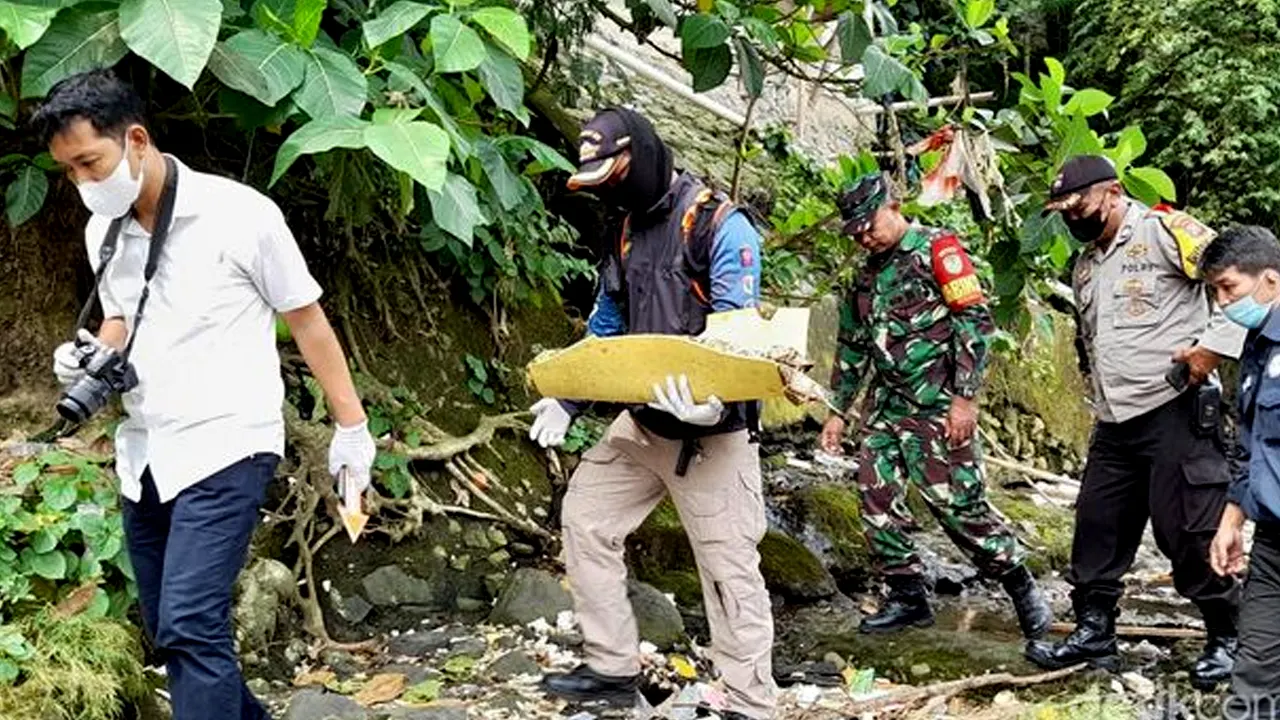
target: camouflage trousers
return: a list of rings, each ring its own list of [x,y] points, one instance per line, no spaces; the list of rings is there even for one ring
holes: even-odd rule
[[[949,537],[986,577],[996,577],[1024,562],[1025,549],[987,499],[977,439],[959,448],[949,448],[944,425],[945,409],[939,413],[906,412],[880,406],[862,432],[858,485],[862,501],[862,524],[876,568],[886,575],[919,575],[925,569],[909,535],[919,527],[906,502],[908,483],[915,486]]]

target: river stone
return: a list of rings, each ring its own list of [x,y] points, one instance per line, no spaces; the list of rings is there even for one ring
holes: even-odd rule
[[[392,607],[400,605],[433,605],[435,598],[431,585],[424,580],[411,576],[398,566],[392,565],[378,568],[363,579],[362,583],[369,600],[377,607]]]
[[[265,649],[273,639],[282,615],[297,596],[294,576],[287,566],[274,559],[262,558],[253,563],[240,577],[238,583],[239,594],[234,613],[235,619],[236,635],[241,653],[257,653]]]
[[[309,688],[296,693],[291,700],[284,720],[367,720],[368,716],[365,710],[353,700],[345,696],[327,692],[317,689]]]
[[[441,701],[436,705],[417,708],[398,708],[389,716],[389,720],[468,720],[469,715],[465,705],[460,704],[455,701]]]
[[[761,542],[759,548],[761,559],[761,572],[770,591],[775,592],[789,600],[804,601],[813,601],[832,597],[837,591],[835,580],[830,573],[814,555],[802,544],[790,536],[774,531],[769,531]]]
[[[484,639],[478,638],[464,638],[451,644],[448,653],[449,658],[464,656],[479,659],[488,651],[488,644]]]
[[[490,624],[523,626],[538,618],[543,618],[553,624],[560,612],[572,609],[572,599],[557,577],[544,570],[522,568],[513,573],[489,617]]]
[[[675,605],[660,591],[650,585],[631,580],[628,584],[628,596],[635,614],[641,639],[653,643],[659,650],[666,651],[685,639],[685,629],[683,619]]]
[[[516,650],[501,656],[487,667],[484,674],[496,682],[504,682],[525,675],[540,675],[542,671],[540,665],[524,652]]]
[[[426,657],[441,649],[448,648],[454,638],[466,636],[466,631],[460,628],[448,628],[441,630],[433,630],[429,632],[422,632],[406,633],[390,639],[388,647],[389,654],[397,656]]]

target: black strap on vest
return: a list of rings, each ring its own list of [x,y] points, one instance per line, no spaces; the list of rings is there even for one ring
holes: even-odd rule
[[[131,353],[150,294],[149,285],[155,274],[163,247],[169,234],[176,202],[178,176],[176,164],[173,159],[165,156],[166,175],[158,207],[155,225],[152,232],[148,256],[144,272],[144,284],[135,313],[133,328],[122,355],[126,361]],[[73,333],[85,327],[95,302],[99,299],[98,292],[107,267],[117,251],[119,238],[126,219],[131,216],[132,212],[113,220],[108,229],[99,253],[99,264],[95,277],[93,289],[78,317]]]
[[[760,401],[749,401],[745,403],[746,422],[749,442],[752,444],[759,444],[761,428],[760,425]]]

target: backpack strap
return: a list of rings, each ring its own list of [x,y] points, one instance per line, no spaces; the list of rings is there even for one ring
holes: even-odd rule
[[[736,205],[725,193],[703,188],[685,211],[681,223],[686,262],[690,270],[691,282],[691,291],[696,298],[705,305],[710,305],[710,270],[712,249],[717,235],[725,220],[737,209]]]

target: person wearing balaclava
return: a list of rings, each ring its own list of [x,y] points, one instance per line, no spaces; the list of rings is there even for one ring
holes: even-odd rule
[[[1216,575],[1209,565],[1210,547],[1225,505],[1230,474],[1219,424],[1221,393],[1215,370],[1223,358],[1239,358],[1246,331],[1215,309],[1197,263],[1216,233],[1189,215],[1164,206],[1149,207],[1126,195],[1110,159],[1084,154],[1067,160],[1052,183],[1044,214],[1059,213],[1070,233],[1083,245],[1072,274],[1082,357],[1096,421],[1077,504],[1071,564],[1068,574],[1077,626],[1059,643],[1036,642],[1028,646],[1027,657],[1044,668],[1061,668],[1085,661],[1113,667],[1117,658],[1115,620],[1124,582],[1150,518],[1159,549],[1171,560],[1175,590],[1199,606],[1209,639],[1191,669],[1191,682],[1206,689],[1230,678],[1237,641],[1237,585],[1233,578]]]
[[[573,700],[634,704],[639,686],[641,666],[637,626],[628,595],[623,543],[665,496],[670,496],[680,515],[697,560],[712,643],[710,653],[725,683],[727,708],[716,708],[726,720],[763,720],[773,716],[776,692],[771,665],[773,630],[770,601],[759,567],[758,544],[766,530],[758,450],[751,437],[757,408],[744,403],[724,404],[712,395],[698,400],[695,387],[675,367],[665,381],[654,386],[652,402],[623,410],[598,445],[585,452],[570,484],[561,512],[567,571],[584,640],[585,662],[570,673],[549,675],[542,684],[547,692]],[[760,236],[745,214],[690,174],[674,170],[672,153],[646,118],[628,109],[609,109],[594,117],[581,132],[580,167],[568,183],[628,212],[621,234],[603,262],[600,287],[587,331],[596,336],[645,333],[697,336],[705,329],[708,314],[757,306],[760,280]],[[581,404],[549,397],[534,404],[531,437],[545,447],[559,446]]]

